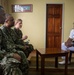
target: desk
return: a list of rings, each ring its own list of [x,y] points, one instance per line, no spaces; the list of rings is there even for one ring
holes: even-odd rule
[[[66,63],[65,62],[65,67],[64,71],[65,69],[64,74],[67,75],[68,61],[68,52],[63,51],[57,48],[45,48],[47,49],[42,49],[36,50],[36,70],[40,69],[39,68],[39,55],[41,58],[41,75],[44,75],[45,73],[45,58],[54,57],[55,57],[55,68],[58,68],[58,57],[65,56],[66,57],[65,61]]]

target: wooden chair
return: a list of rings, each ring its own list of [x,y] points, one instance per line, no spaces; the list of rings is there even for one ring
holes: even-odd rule
[[[69,60],[70,64],[71,63],[72,53],[73,55],[74,51],[70,51]]]

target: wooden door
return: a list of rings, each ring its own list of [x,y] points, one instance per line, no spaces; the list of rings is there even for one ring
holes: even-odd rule
[[[46,15],[46,48],[60,48],[61,46],[61,39],[62,35],[61,37],[62,33],[62,4],[47,4],[46,8],[47,6]]]

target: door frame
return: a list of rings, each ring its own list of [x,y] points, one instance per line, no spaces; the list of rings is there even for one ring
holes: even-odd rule
[[[65,4],[63,3],[46,3],[45,6],[45,25],[44,29],[45,27],[44,31],[45,29],[44,40],[44,48],[46,48],[46,5],[49,4],[62,4],[62,41],[61,39],[62,42],[60,43],[64,42],[64,12]]]

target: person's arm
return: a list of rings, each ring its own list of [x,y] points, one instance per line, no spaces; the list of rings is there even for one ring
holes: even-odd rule
[[[68,39],[65,43],[66,46],[69,47],[73,46],[72,41],[74,37],[73,38],[74,34],[74,30],[73,28],[70,32],[69,38]]]
[[[68,39],[65,43],[65,44],[67,47],[71,47],[72,45],[72,40],[73,39],[69,38]]]
[[[29,37],[26,35],[24,36],[20,39],[25,40]]]
[[[7,43],[7,50],[10,50],[8,51],[13,50],[17,51],[17,49],[25,50],[26,48],[26,46],[18,44],[15,44]]]
[[[24,50],[28,47],[22,45],[16,44],[16,46],[15,44],[16,48],[18,48]]]
[[[73,39],[74,37],[74,30],[73,28],[70,32],[69,38]]]
[[[2,31],[0,29],[0,59],[2,59],[6,53],[6,51],[2,49]]]

